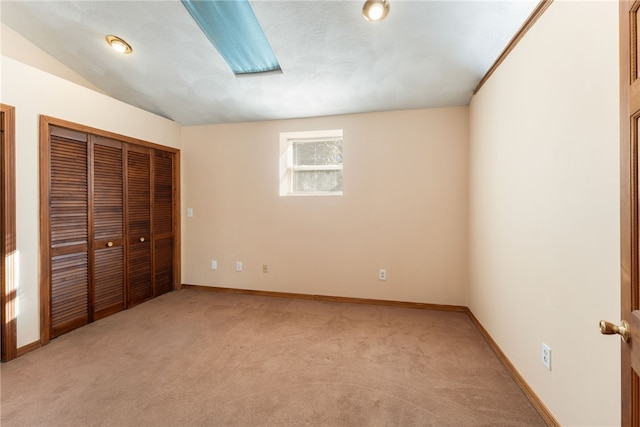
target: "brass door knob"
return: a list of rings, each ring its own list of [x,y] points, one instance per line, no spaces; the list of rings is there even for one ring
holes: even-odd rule
[[[140,237],[139,241],[142,242],[146,241],[145,240],[145,238],[144,237]]]
[[[624,342],[628,342],[630,336],[629,325],[627,321],[622,320],[619,326],[607,321],[601,320],[599,324],[601,334],[605,335],[609,335],[618,334]]]
[[[113,245],[113,241],[112,243],[111,241],[107,243],[107,247],[112,247]]]

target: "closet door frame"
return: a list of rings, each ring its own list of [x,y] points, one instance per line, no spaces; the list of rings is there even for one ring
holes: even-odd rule
[[[0,199],[1,206],[0,219],[2,223],[2,240],[0,244],[0,322],[1,334],[0,351],[0,360],[5,363],[17,357],[17,320],[15,314],[16,301],[15,264],[14,260],[16,248],[16,201],[15,178],[16,171],[15,160],[15,107],[0,103],[2,126],[2,135],[0,140],[1,162],[0,172],[1,176]]]
[[[173,290],[181,289],[181,268],[180,187],[180,151],[177,149],[125,136],[99,129],[48,116],[40,115],[40,160],[39,164],[40,186],[40,267],[39,276],[40,298],[40,345],[47,345],[51,339],[51,326],[50,322],[51,310],[50,234],[50,172],[49,142],[50,126],[57,126],[93,135],[102,136],[135,145],[170,152],[174,154],[173,170],[174,174],[173,191],[173,226],[175,243],[173,253],[174,275]]]

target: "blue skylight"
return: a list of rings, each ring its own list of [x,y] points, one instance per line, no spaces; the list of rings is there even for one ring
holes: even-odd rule
[[[248,0],[181,0],[184,5],[199,26],[230,67],[234,74],[239,75],[280,71],[281,68],[261,27],[250,5]]]

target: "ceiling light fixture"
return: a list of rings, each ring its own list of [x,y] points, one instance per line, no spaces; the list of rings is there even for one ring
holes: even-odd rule
[[[254,13],[249,0],[212,0],[208,1],[194,0],[182,0],[183,4],[205,35],[227,63],[236,76],[261,75],[268,73],[283,73],[280,65]]]
[[[363,7],[363,15],[367,20],[372,21],[379,21],[385,18],[388,14],[390,9],[390,5],[388,0],[367,0]]]
[[[130,45],[125,41],[119,37],[112,35],[107,35],[105,38],[108,44],[116,51],[120,53],[127,54],[132,53],[132,49]]]

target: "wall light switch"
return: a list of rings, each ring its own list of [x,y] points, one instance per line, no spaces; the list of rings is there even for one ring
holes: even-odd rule
[[[243,266],[242,262],[238,261],[237,263],[236,261],[236,270],[237,272],[241,272],[243,270]]]
[[[191,208],[187,208],[187,217],[193,217],[193,209]]]
[[[545,367],[549,370],[551,370],[551,349],[549,346],[544,343],[542,343],[542,362]]]
[[[217,261],[215,260],[211,260],[211,268],[212,270],[216,270],[217,268]]]

